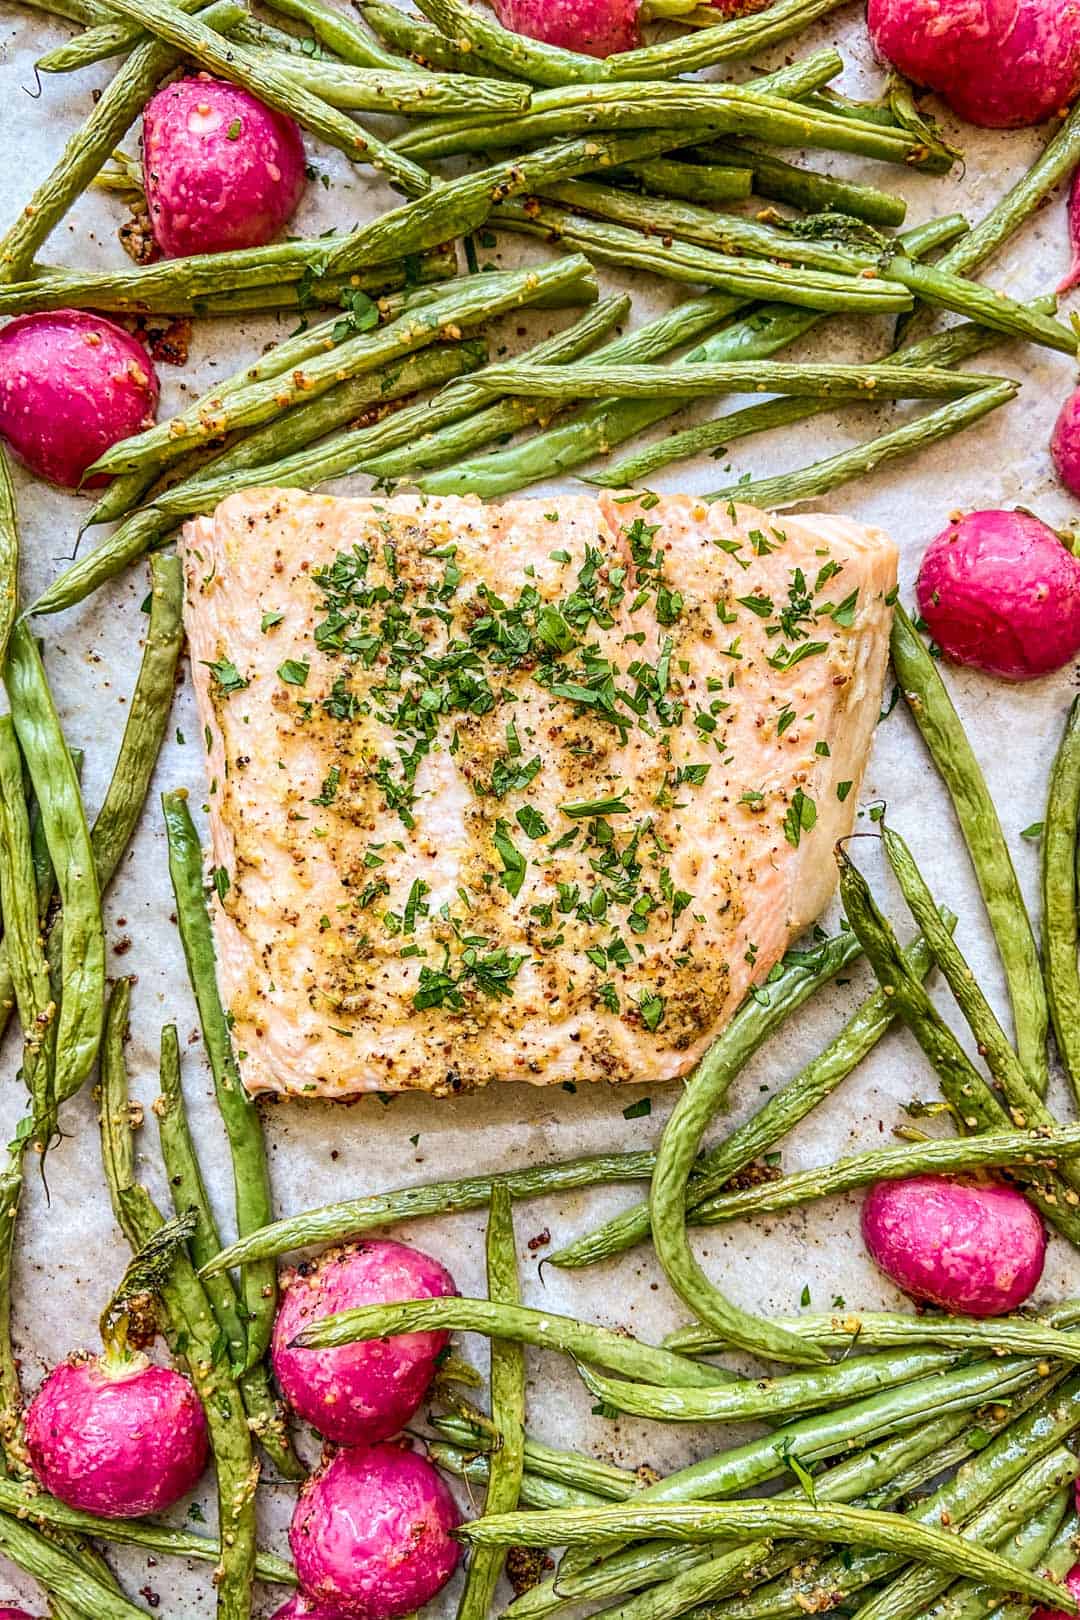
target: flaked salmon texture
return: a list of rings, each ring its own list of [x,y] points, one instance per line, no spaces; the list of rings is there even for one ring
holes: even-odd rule
[[[453,1093],[498,1081],[657,1081],[686,1074],[743,1000],[826,905],[834,886],[833,842],[850,831],[881,696],[898,557],[885,534],[840,517],[791,518],[684,497],[515,499],[498,506],[452,498],[345,499],[255,488],[185,528],[186,625],[207,751],[211,889],[219,978],[248,1090],[341,1098],[371,1090]]]

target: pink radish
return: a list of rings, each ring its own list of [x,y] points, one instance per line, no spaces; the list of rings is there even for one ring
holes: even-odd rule
[[[1080,388],[1067,399],[1058,416],[1051,440],[1051,453],[1058,475],[1072,494],[1080,496]]]
[[[21,1608],[12,1606],[0,1606],[0,1620],[35,1620],[30,1614]]]
[[[363,1305],[455,1294],[454,1280],[440,1264],[422,1252],[389,1240],[374,1240],[328,1251],[316,1262],[287,1273],[273,1335],[272,1365],[288,1404],[327,1438],[340,1444],[370,1444],[398,1433],[422,1402],[449,1336],[443,1332],[407,1334],[328,1350],[293,1349],[292,1342],[302,1328],[318,1318]]]
[[[305,155],[298,125],[233,84],[200,75],[168,85],[151,98],[143,115],[143,162],[145,190],[155,240],[166,257],[177,257],[264,245],[278,235],[297,208],[305,185]]]
[[[158,403],[158,379],[146,349],[122,328],[102,317],[73,309],[19,316],[0,331],[0,431],[20,458],[38,476],[66,488],[78,488],[85,469],[116,442],[152,424]],[[108,480],[100,476],[88,481],[87,487],[97,487]]]
[[[74,1357],[54,1368],[32,1401],[26,1413],[26,1438],[32,1470],[42,1486],[69,1506],[112,1518],[137,1517],[164,1511],[193,1489],[205,1469],[209,1452],[204,1414],[190,1382],[173,1370],[151,1364],[144,1355],[128,1352],[125,1359]]]
[[[451,1535],[461,1519],[446,1485],[429,1461],[397,1445],[385,1443],[366,1449],[345,1449],[328,1459],[304,1485],[290,1526],[290,1545],[303,1594],[317,1603],[326,1604],[349,1620],[396,1620],[429,1601],[446,1583],[457,1565],[461,1548]]]
[[[1040,1607],[1032,1611],[1031,1620],[1075,1620],[1065,1610]],[[1065,1578],[1065,1588],[1073,1598],[1080,1600],[1080,1564],[1075,1564]]]
[[[864,1200],[861,1219],[863,1239],[874,1263],[905,1293],[954,1312],[993,1317],[1014,1310],[1028,1298],[1039,1282],[1045,1261],[1046,1235],[1037,1212],[1017,1190],[1003,1185],[974,1183],[927,1175],[876,1184]]]
[[[939,92],[958,116],[983,127],[1013,128],[1033,125],[1064,112],[1080,92],[1080,0],[869,0],[867,18],[872,40],[879,54],[917,83]]]
[[[1057,289],[1059,295],[1066,293],[1080,282],[1080,168],[1074,174],[1071,186],[1068,207],[1068,223],[1072,260],[1068,273]]]
[[[639,24],[639,0],[496,0],[496,11],[500,21],[513,31],[552,45],[601,57],[637,48],[642,43]]]
[[[342,1611],[310,1600],[301,1593],[297,1593],[292,1597],[271,1616],[271,1620],[345,1620]],[[0,1620],[4,1617],[0,1612]]]
[[[1080,564],[1053,529],[1025,512],[988,510],[957,517],[927,548],[918,576],[917,595],[920,612],[932,636],[948,658],[1012,680],[1032,679],[1059,669],[1080,652]]]

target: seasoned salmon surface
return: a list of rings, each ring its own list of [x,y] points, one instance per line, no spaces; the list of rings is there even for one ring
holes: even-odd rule
[[[231,498],[184,530],[188,637],[208,756],[214,914],[221,992],[232,1017],[243,1081],[250,1091],[343,1097],[370,1090],[454,1093],[496,1081],[654,1081],[684,1074],[795,937],[818,916],[834,888],[833,841],[849,831],[881,697],[897,557],[886,535],[839,517],[790,518],[683,497],[514,499],[498,506],[451,498],[346,499],[259,488]]]

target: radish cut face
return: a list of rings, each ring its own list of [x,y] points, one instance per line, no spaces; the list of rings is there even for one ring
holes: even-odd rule
[[[1064,113],[1080,91],[1080,0],[869,0],[867,21],[877,53],[918,84],[938,92],[958,116],[981,127],[1022,128]]]
[[[303,1487],[290,1528],[290,1545],[303,1593],[314,1602],[328,1606],[350,1620],[397,1620],[430,1600],[446,1584],[457,1564],[461,1549],[451,1534],[461,1520],[447,1486],[429,1461],[397,1445],[383,1444],[367,1449],[344,1449],[325,1462]]]
[[[266,245],[281,232],[299,204],[305,185],[305,154],[298,124],[235,85],[202,75],[165,86],[149,101],[143,115],[143,164],[145,192],[155,241],[168,258]]]
[[[861,1220],[864,1242],[874,1262],[904,1293],[954,1312],[983,1317],[1004,1314],[1017,1308],[1032,1294],[1043,1272],[1047,1237],[1037,1212],[1017,1190],[1003,1185],[976,1183],[925,1175],[875,1185],[864,1201]]]

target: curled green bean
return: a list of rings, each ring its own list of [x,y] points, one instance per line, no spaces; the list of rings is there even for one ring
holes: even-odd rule
[[[826,1098],[852,1073],[892,1026],[897,1013],[884,992],[878,988],[860,1007],[830,1044],[753,1115],[695,1163],[695,1178],[687,1201],[694,1220],[703,1201],[717,1194],[732,1177],[767,1151]],[[649,1212],[647,1203],[639,1203],[549,1257],[549,1263],[569,1269],[591,1264],[627,1249],[649,1235]],[[919,939],[904,953],[913,973],[924,978],[930,967],[930,949]]]
[[[702,1320],[721,1329],[745,1350],[773,1359],[813,1362],[825,1359],[824,1353],[734,1306],[709,1280],[692,1252],[687,1236],[686,1215],[689,1180],[703,1134],[735,1075],[726,1058],[726,1044],[741,1019],[752,1012],[746,1006],[699,1064],[668,1120],[660,1144],[650,1192],[650,1212],[654,1247],[659,1261],[676,1292]],[[792,981],[789,1002],[797,1006],[856,956],[858,947],[849,936],[839,936],[826,942],[807,966],[801,983]]]

